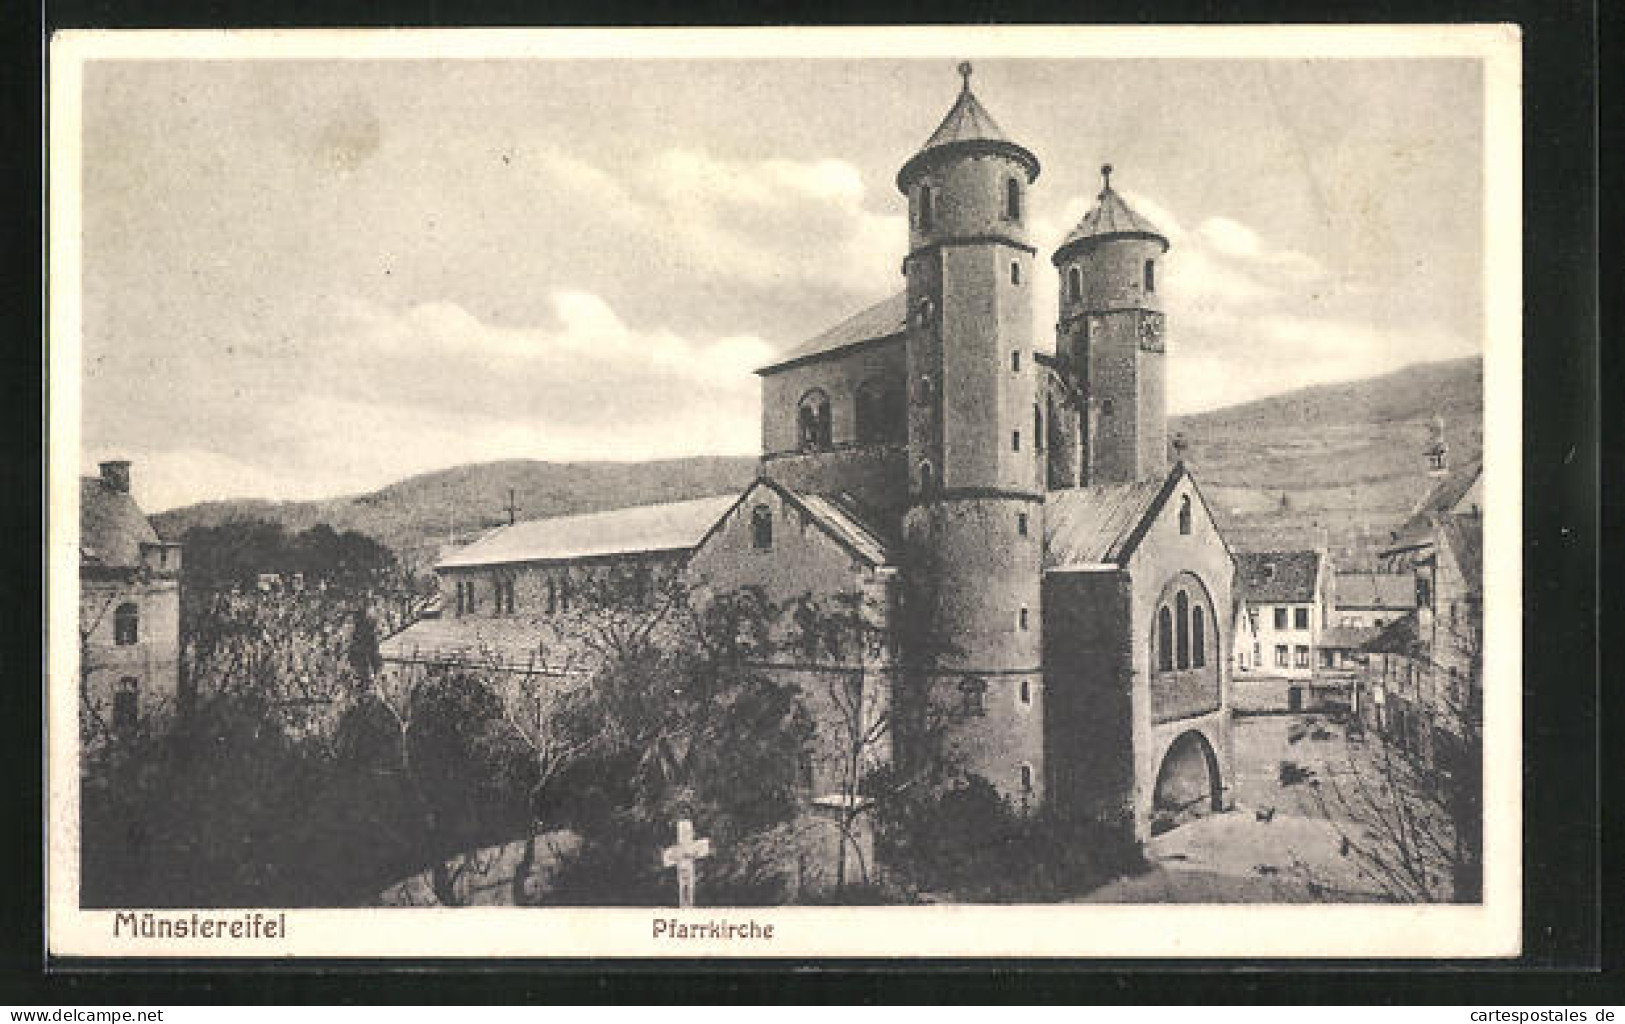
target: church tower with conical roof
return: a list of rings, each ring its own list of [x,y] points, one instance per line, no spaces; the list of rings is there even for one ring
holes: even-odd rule
[[[910,246],[904,265],[906,280],[910,500],[903,531],[911,560],[917,641],[933,648],[916,659],[937,666],[936,687],[958,696],[957,705],[977,722],[962,733],[961,752],[999,788],[1018,802],[1039,801],[1043,784],[1041,596],[1044,485],[1039,476],[1036,382],[1032,336],[1032,264],[1035,251],[1028,241],[1028,190],[1040,172],[1033,153],[1008,139],[971,90],[969,64],[961,64],[963,86],[952,108],[922,149],[905,163],[896,179],[910,206]]]
[[[1051,259],[1060,275],[1057,353],[1082,392],[1083,484],[1136,482],[1163,476],[1167,469],[1165,327],[1158,281],[1159,262],[1170,246],[1162,232],[1133,210],[1111,186],[1111,165],[1102,167],[1103,186],[1096,205],[1062,243]]]

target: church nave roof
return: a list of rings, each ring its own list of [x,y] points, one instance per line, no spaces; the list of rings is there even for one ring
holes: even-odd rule
[[[898,292],[839,323],[820,334],[794,347],[773,362],[755,371],[761,374],[779,371],[859,345],[901,336],[907,329],[906,293]]]

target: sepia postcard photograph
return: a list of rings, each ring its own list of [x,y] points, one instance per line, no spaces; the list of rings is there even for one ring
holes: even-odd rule
[[[1520,952],[1520,38],[1512,25],[64,33],[50,44],[49,938],[53,954],[107,957],[1512,957]]]

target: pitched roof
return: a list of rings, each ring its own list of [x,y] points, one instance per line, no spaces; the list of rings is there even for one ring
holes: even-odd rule
[[[147,518],[129,493],[108,488],[99,478],[81,477],[80,482],[80,565],[113,568],[133,568],[141,565],[141,548],[143,544],[156,544],[161,541]]]
[[[1101,484],[1049,492],[1046,496],[1044,517],[1044,566],[1046,570],[1089,564],[1120,564],[1125,558],[1136,527],[1147,517],[1167,483],[1163,478],[1132,483]]]
[[[695,547],[715,523],[737,500],[736,495],[719,495],[706,498],[522,522],[497,529],[477,541],[441,559],[436,568],[461,568],[540,561],[564,561],[623,554],[687,550]]]
[[[1360,649],[1378,637],[1381,631],[1379,627],[1351,626],[1330,626],[1323,628],[1320,636],[1319,645],[1323,648],[1354,650]]]
[[[872,565],[883,565],[891,562],[891,552],[879,533],[861,520],[857,511],[836,499],[827,496],[790,492],[808,513],[844,547]]]
[[[1098,240],[1113,237],[1133,236],[1154,238],[1162,241],[1165,251],[1168,246],[1167,238],[1155,225],[1132,209],[1109,185],[1109,164],[1102,172],[1108,176],[1107,183],[1099,194],[1097,203],[1066,237],[1056,251],[1054,260],[1058,265],[1074,247],[1086,245]]]
[[[1236,552],[1237,580],[1243,588],[1248,602],[1301,603],[1314,600],[1316,585],[1320,570],[1320,553],[1312,550],[1268,552]]]
[[[969,85],[970,64],[960,64],[959,69],[964,81],[956,101],[921,149],[905,163],[898,175],[898,188],[906,191],[907,183],[932,155],[953,150],[993,150],[1015,158],[1026,166],[1030,182],[1039,174],[1039,163],[1032,153],[1010,139],[973,93]]]
[[[900,292],[863,310],[816,336],[792,348],[773,362],[759,368],[756,373],[763,374],[780,370],[866,343],[902,335],[907,327],[906,293]]]
[[[1411,573],[1337,572],[1334,585],[1336,606],[1340,608],[1408,609],[1415,606],[1415,580]]]
[[[1482,462],[1472,461],[1458,466],[1438,481],[1412,512],[1410,517],[1395,534],[1390,550],[1400,550],[1432,544],[1434,540],[1434,516],[1451,513],[1480,477],[1482,470]]]

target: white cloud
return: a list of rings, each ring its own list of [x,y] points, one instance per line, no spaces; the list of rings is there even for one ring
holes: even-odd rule
[[[758,287],[779,285],[796,280],[849,292],[872,292],[876,281],[896,277],[896,256],[907,229],[902,216],[877,214],[865,208],[866,188],[858,168],[843,160],[798,161],[785,159],[728,160],[690,149],[667,149],[642,164],[611,172],[562,154],[540,154],[543,171],[558,187],[575,191],[622,231],[640,233],[651,250],[671,250],[693,270]]]

